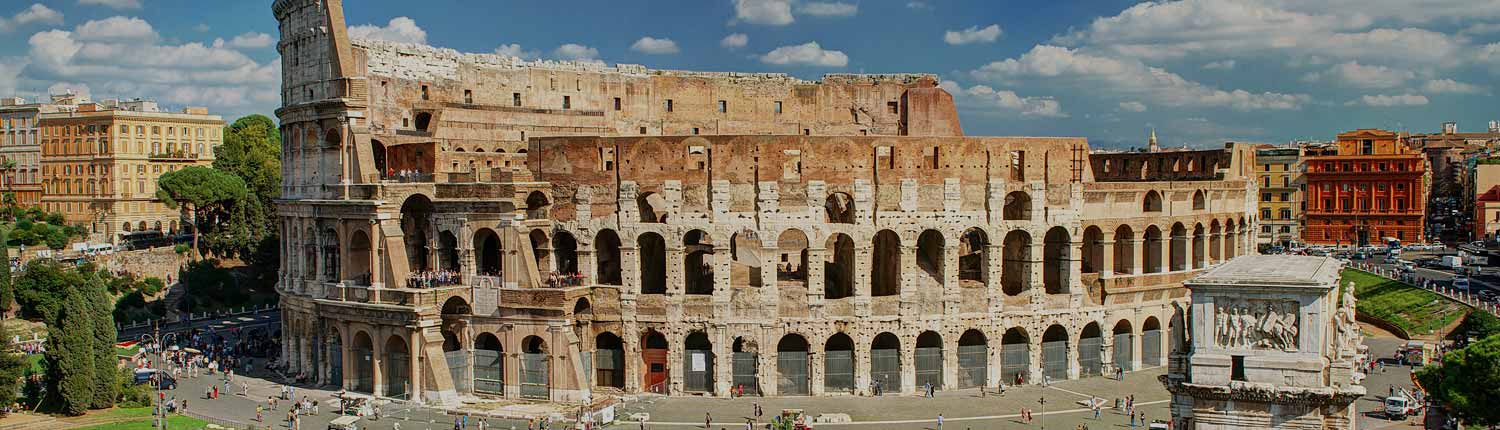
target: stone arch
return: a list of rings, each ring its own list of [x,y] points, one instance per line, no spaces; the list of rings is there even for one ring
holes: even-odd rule
[[[659,194],[651,192],[641,192],[637,198],[638,212],[640,216],[640,222],[645,223],[665,223],[670,213],[666,200]]]
[[[1157,273],[1163,271],[1162,251],[1164,244],[1161,229],[1154,225],[1147,226],[1144,236],[1144,240],[1143,273]]]
[[[777,349],[777,383],[778,393],[782,395],[805,395],[810,393],[810,386],[811,374],[808,361],[810,348],[810,344],[801,334],[789,333],[784,335],[778,340]]]
[[[1069,366],[1068,351],[1071,347],[1069,335],[1066,328],[1059,324],[1053,324],[1044,331],[1042,337],[1042,351],[1043,375],[1052,380],[1064,380],[1068,378],[1068,370]]]
[[[594,365],[595,371],[595,385],[599,386],[612,387],[623,389],[625,384],[624,342],[618,335],[607,331],[597,334],[595,338],[595,361]]]
[[[441,309],[441,314],[446,316],[449,315],[468,315],[472,313],[472,309],[467,301],[463,297],[455,295],[447,299],[444,303]]]
[[[503,395],[505,391],[505,355],[503,346],[498,337],[491,333],[485,332],[476,337],[473,354],[474,391]]]
[[[1208,254],[1209,261],[1214,262],[1219,262],[1223,260],[1222,245],[1223,238],[1220,223],[1218,219],[1214,219],[1210,221],[1209,229]]]
[[[1192,206],[1194,210],[1206,210],[1206,193],[1202,190],[1196,190],[1192,197]]]
[[[1002,359],[1001,377],[1003,381],[1018,385],[1025,383],[1028,378],[1030,366],[1030,339],[1026,329],[1019,327],[1011,327],[1004,332],[1001,339]]]
[[[342,145],[342,137],[338,128],[330,128],[324,132],[323,144],[329,147],[336,147]]]
[[[943,340],[941,335],[934,331],[924,331],[917,336],[915,346],[915,361],[916,385],[921,388],[930,385],[935,389],[943,388],[943,374],[945,370],[943,351]]]
[[[411,397],[412,384],[410,372],[412,356],[404,337],[399,334],[393,334],[387,338],[384,347],[384,372],[385,385],[384,396],[393,398],[404,399]]]
[[[988,234],[983,228],[972,227],[965,230],[961,235],[959,241],[959,280],[964,281],[972,281],[987,282],[989,275],[989,243]]]
[[[554,264],[557,272],[562,275],[567,276],[575,275],[579,273],[577,252],[578,244],[576,239],[571,232],[564,230],[558,230],[553,233],[552,242]]]
[[[1155,190],[1149,190],[1145,195],[1142,201],[1142,211],[1147,213],[1162,212],[1163,208],[1163,199],[1160,193]]]
[[[1103,374],[1103,352],[1104,347],[1102,333],[1099,323],[1095,322],[1090,322],[1080,331],[1078,345],[1080,374],[1084,376],[1097,376]]]
[[[521,343],[520,372],[520,388],[519,392],[522,397],[544,399],[550,397],[550,361],[550,357],[546,341],[541,337],[533,335],[522,339]]]
[[[533,191],[526,197],[526,215],[528,219],[548,219],[550,214],[551,199],[546,194],[541,191]]]
[[[730,244],[731,258],[731,285],[760,287],[763,283],[761,268],[763,263],[760,257],[762,251],[761,242],[753,230],[745,230],[732,235]],[[735,273],[744,273],[740,276],[736,276]]]
[[[476,256],[478,274],[486,276],[502,276],[503,267],[501,263],[503,251],[503,244],[497,233],[488,228],[482,228],[475,232],[473,240],[473,251]]]
[[[1135,265],[1137,260],[1136,258],[1135,235],[1132,228],[1128,225],[1122,224],[1115,229],[1113,237],[1114,242],[1113,249],[1110,251],[1114,253],[1114,263],[1113,272],[1123,274],[1130,274],[1137,273]]]
[[[1135,370],[1135,365],[1134,334],[1131,321],[1128,319],[1122,319],[1117,322],[1112,331],[1113,335],[1113,352],[1112,350],[1113,365],[1121,370],[1130,371]]]
[[[553,271],[551,264],[550,240],[546,230],[539,228],[530,230],[527,236],[530,245],[533,250],[533,257],[540,274],[546,274]]]
[[[872,242],[873,250],[872,255],[871,296],[890,296],[900,294],[901,286],[902,246],[900,236],[890,230],[881,230],[874,237]]]
[[[1043,282],[1046,294],[1065,294],[1070,292],[1072,283],[1070,267],[1070,262],[1073,258],[1073,249],[1070,235],[1065,227],[1057,226],[1048,230],[1044,239],[1043,266]]]
[[[429,253],[428,240],[434,210],[434,206],[430,198],[422,194],[412,194],[405,199],[401,207],[401,223],[404,243],[408,260],[408,267],[413,272],[418,272],[430,270],[428,257]]]
[[[351,348],[354,364],[353,375],[354,383],[351,389],[356,392],[367,393],[374,393],[373,377],[374,371],[374,350],[371,336],[365,330],[357,330],[352,337]]]
[[[1142,339],[1141,344],[1141,362],[1146,366],[1158,366],[1163,364],[1165,357],[1163,353],[1165,342],[1159,320],[1156,316],[1147,316],[1143,321],[1141,325],[1141,335]]]
[[[637,238],[641,294],[666,294],[666,246],[665,241],[660,234],[653,232],[644,232]]]
[[[1235,222],[1232,218],[1225,221],[1225,231],[1223,237],[1223,251],[1225,260],[1233,259],[1237,254],[1237,245],[1238,236]]]
[[[607,285],[622,285],[621,244],[620,238],[614,230],[608,229],[602,229],[596,234],[593,244],[596,262],[596,283]]]
[[[1100,267],[1105,252],[1112,252],[1112,250],[1106,250],[1103,243],[1104,238],[1102,230],[1097,226],[1092,225],[1085,228],[1082,239],[1081,271],[1084,273],[1098,273],[1105,268]]]
[[[805,285],[808,279],[809,261],[809,241],[807,235],[799,229],[790,228],[783,231],[778,238],[778,253],[780,257],[777,268],[778,281],[788,281],[799,282]]]
[[[381,178],[386,178],[388,175],[386,156],[386,147],[379,139],[371,139],[370,146],[375,169]]]
[[[828,194],[825,203],[825,218],[826,222],[840,224],[853,224],[855,221],[855,212],[854,201],[849,194],[842,192],[834,192]]]
[[[665,394],[666,390],[665,384],[669,377],[668,361],[669,345],[665,336],[660,332],[654,329],[647,329],[642,335],[641,347],[643,364],[642,370],[643,388],[646,392],[659,393]]]
[[[988,374],[989,352],[987,336],[980,329],[967,329],[960,336],[958,340],[958,388],[965,388],[984,387],[988,386]]]
[[[870,380],[879,385],[882,392],[890,391],[900,393],[902,384],[901,369],[903,364],[901,360],[901,340],[895,335],[888,332],[882,332],[873,337],[871,344]]]
[[[683,240],[684,253],[683,258],[684,286],[686,294],[695,294],[708,295],[713,294],[715,286],[715,273],[714,244],[711,237],[702,230],[694,229],[685,234]]]
[[[1207,246],[1204,226],[1200,223],[1195,223],[1193,230],[1191,251],[1192,249],[1191,268],[1202,268],[1207,266],[1207,255],[1206,257]]]
[[[1170,271],[1176,271],[1187,270],[1189,262],[1189,239],[1187,231],[1184,225],[1180,222],[1176,222],[1171,227],[1170,247],[1169,251],[1170,263]]]
[[[932,284],[940,288],[944,283],[945,279],[946,245],[942,234],[935,230],[928,229],[923,231],[918,238],[916,253],[917,268],[920,270],[920,274],[927,275],[922,279],[922,284]]]
[[[1020,294],[1029,288],[1031,279],[1030,270],[1031,264],[1034,264],[1032,252],[1032,239],[1029,233],[1023,230],[1013,230],[1007,234],[1004,240],[1002,252],[1004,259],[1001,276],[1003,294],[1014,296]]]
[[[696,392],[701,393],[713,391],[714,383],[715,356],[712,343],[708,335],[703,331],[695,330],[688,334],[684,340],[683,368],[684,390],[688,392]],[[693,363],[700,361],[704,363],[702,367],[695,370]]]
[[[853,296],[855,260],[854,242],[847,234],[835,233],[830,235],[825,246],[827,257],[824,262],[824,294],[826,299],[840,299]]]
[[[450,330],[445,329],[440,332],[443,339],[443,343],[442,348],[445,353],[456,352],[460,351],[462,349],[462,345],[456,334]]]
[[[855,374],[854,342],[852,338],[843,332],[836,332],[826,340],[824,348],[824,365],[825,373],[824,377],[825,391],[837,393],[842,392],[852,392],[856,391]]]
[[[439,258],[439,268],[457,273],[460,269],[460,265],[457,239],[453,232],[448,230],[439,231],[439,238],[438,242],[439,248],[438,256]]]
[[[1030,195],[1023,191],[1014,191],[1009,193],[1005,196],[1002,214],[1004,220],[1031,220],[1032,206],[1032,199]]]
[[[345,280],[352,280],[361,285],[369,285],[371,281],[371,241],[364,229],[356,229],[351,234],[346,271]]]

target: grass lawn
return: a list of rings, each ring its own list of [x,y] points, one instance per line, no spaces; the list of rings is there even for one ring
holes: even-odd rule
[[[1399,282],[1354,269],[1345,269],[1341,274],[1341,285],[1353,281],[1355,285],[1355,295],[1357,299],[1357,308],[1361,313],[1388,321],[1413,335],[1428,334],[1447,326],[1460,318],[1470,310],[1467,306],[1452,301],[1437,294]]]
[[[153,423],[148,413],[147,417],[142,419],[119,422],[108,424],[103,424],[94,426],[82,427],[83,430],[153,430]],[[195,418],[179,415],[173,415],[168,417],[168,429],[201,429],[207,426],[209,422]]]

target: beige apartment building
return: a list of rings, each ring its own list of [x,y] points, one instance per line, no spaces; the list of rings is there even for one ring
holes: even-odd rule
[[[221,140],[224,123],[220,116],[207,114],[206,108],[187,108],[180,112],[161,112],[154,102],[137,100],[110,104],[81,103],[75,111],[39,115],[43,191],[42,209],[62,213],[68,222],[87,225],[93,235],[91,240],[117,242],[135,235],[176,234],[183,228],[180,211],[168,207],[155,197],[157,178],[164,173],[195,165],[210,166]]]
[[[0,98],[0,194],[15,195],[15,204],[25,207],[34,206],[40,203],[42,196],[40,165],[40,144],[38,116],[42,114],[71,111],[76,108],[76,95],[52,95],[49,101],[30,103],[19,97]]]

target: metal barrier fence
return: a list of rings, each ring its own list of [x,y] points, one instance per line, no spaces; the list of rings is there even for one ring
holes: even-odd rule
[[[1395,269],[1383,267],[1367,263],[1351,263],[1350,267],[1368,273],[1405,284],[1414,288],[1420,288],[1443,296],[1449,299],[1479,310],[1485,311],[1493,315],[1500,316],[1500,304],[1487,302],[1481,299],[1478,295],[1471,292],[1473,288],[1462,290],[1444,286],[1438,281],[1417,275],[1415,272],[1403,273]],[[1478,281],[1471,280],[1471,284]]]

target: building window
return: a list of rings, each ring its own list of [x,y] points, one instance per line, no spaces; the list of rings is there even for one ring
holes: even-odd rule
[[[1244,356],[1232,356],[1231,367],[1231,379],[1234,381],[1246,381],[1244,365]]]
[[[1279,211],[1280,219],[1286,220],[1290,220],[1292,218],[1290,209],[1282,209]]]
[[[893,114],[899,114],[899,103],[895,101],[887,102],[888,113]]]
[[[571,100],[570,96],[563,96],[562,107],[562,109],[570,109],[571,107]]]
[[[1263,227],[1262,225],[1262,233],[1270,233],[1272,232],[1272,228],[1268,225],[1264,225]]]
[[[622,110],[622,102],[621,98],[617,97],[613,98],[613,110],[618,111]]]
[[[1377,166],[1378,170],[1383,172],[1388,170],[1388,166],[1387,163],[1378,163]]]
[[[781,101],[775,101],[774,104],[773,109],[774,114],[778,114],[782,113],[783,106]]]
[[[1405,184],[1403,183],[1398,183],[1394,186],[1397,191],[1401,191],[1405,190]]]
[[[807,128],[803,129],[803,135],[809,135],[809,137],[811,133],[810,129],[805,129]]]
[[[464,99],[466,104],[473,104],[472,90],[465,89],[464,92]]]
[[[700,129],[696,127],[695,127],[691,129],[693,135],[697,135],[700,134]]]
[[[640,127],[639,130],[639,134],[643,135],[647,134],[647,128],[645,127]]]
[[[1262,201],[1265,202],[1270,202],[1272,194],[1270,193],[1263,193],[1262,196]]]
[[[520,93],[513,93],[513,106],[518,107],[522,106],[521,95]]]
[[[1322,191],[1326,192],[1330,192],[1331,190],[1331,184],[1329,183],[1323,183],[1322,186]]]
[[[428,86],[422,84],[421,89],[421,99],[424,100],[429,100],[429,93]]]
[[[1284,192],[1279,195],[1281,201],[1286,202],[1290,201],[1289,194]]]
[[[1373,141],[1369,139],[1366,139],[1361,142],[1361,155],[1373,155],[1374,153]]]
[[[1352,170],[1351,163],[1345,162],[1340,165],[1341,171],[1346,172],[1351,172]]]
[[[1262,209],[1261,211],[1261,215],[1263,219],[1269,219],[1271,214],[1271,210],[1267,208],[1268,209]]]
[[[717,105],[717,111],[720,113],[727,113],[727,100],[718,100]]]
[[[1268,176],[1263,178],[1263,186],[1267,188],[1271,187],[1271,178]]]
[[[673,112],[674,110],[674,101],[671,99],[666,99],[665,102],[665,108],[666,112]]]

